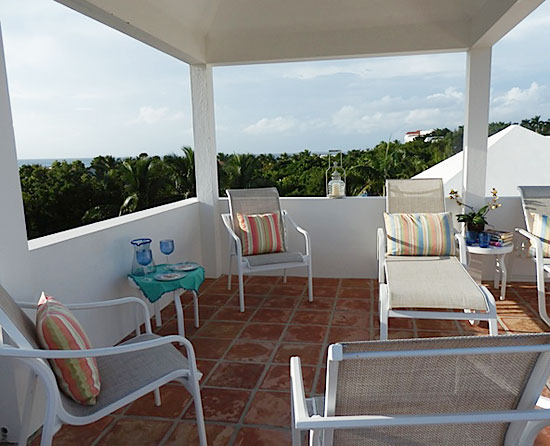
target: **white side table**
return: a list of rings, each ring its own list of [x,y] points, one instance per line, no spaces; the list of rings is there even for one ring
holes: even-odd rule
[[[490,245],[489,247],[483,248],[476,244],[476,245],[467,246],[467,252],[470,254],[491,255],[495,256],[494,289],[498,288],[500,278],[500,300],[505,300],[507,277],[507,271],[505,261],[505,256],[513,251],[513,244],[509,244],[504,246],[499,247]]]

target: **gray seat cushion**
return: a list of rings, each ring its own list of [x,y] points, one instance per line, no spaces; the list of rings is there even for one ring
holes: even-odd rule
[[[69,414],[79,417],[90,416],[104,408],[137,391],[148,384],[161,379],[176,370],[185,370],[189,368],[189,364],[187,358],[181,354],[173,344],[167,344],[151,349],[117,355],[98,357],[97,359],[101,382],[101,389],[96,405],[90,406],[81,405],[61,393],[62,405]],[[155,339],[161,337],[153,334],[143,334],[120,345],[125,345]],[[115,406],[113,410],[119,408]]]
[[[298,252],[289,252],[285,252],[281,252],[242,257],[247,262],[249,267],[255,267],[269,265],[273,265],[283,263],[304,263],[304,259],[302,254]]]
[[[386,270],[390,304],[390,308],[427,308],[452,309],[468,309],[486,311],[487,305],[483,292],[456,257],[448,257],[426,256],[421,257],[409,256],[387,256],[386,261]]]

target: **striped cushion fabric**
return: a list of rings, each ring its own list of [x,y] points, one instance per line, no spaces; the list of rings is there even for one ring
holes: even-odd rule
[[[238,222],[241,233],[240,236],[242,243],[242,248],[244,256],[285,251],[280,226],[280,217],[278,212],[275,213],[257,214],[249,215],[237,213]]]
[[[387,236],[387,255],[420,256],[445,256],[454,255],[454,243],[453,234],[452,217],[450,213],[398,213],[392,214],[384,213],[384,217]]]
[[[543,251],[543,257],[550,257],[550,217],[546,215],[531,213],[533,219],[532,228],[532,233],[536,236],[541,239],[542,243]],[[530,247],[530,251],[533,256],[536,254],[534,246]]]
[[[39,301],[36,319],[37,334],[42,348],[53,350],[73,350],[90,349],[92,345],[80,324],[69,310],[63,305],[43,292]],[[86,405],[96,405],[96,399],[100,391],[100,380],[98,366],[95,358],[72,358],[70,359],[54,359],[50,361],[60,387],[67,395],[77,402]]]

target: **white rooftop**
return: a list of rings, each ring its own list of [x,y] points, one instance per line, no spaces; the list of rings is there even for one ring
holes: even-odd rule
[[[492,187],[496,188],[501,196],[519,196],[518,185],[548,185],[550,181],[550,137],[541,135],[518,125],[512,125],[489,137],[488,144],[486,183],[486,192],[488,193]],[[451,189],[462,190],[463,151],[416,175],[415,178],[443,178],[445,191],[447,194]]]

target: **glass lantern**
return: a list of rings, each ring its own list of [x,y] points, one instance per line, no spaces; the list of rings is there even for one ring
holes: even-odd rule
[[[345,181],[346,173],[342,166],[342,150],[329,150],[328,159],[329,167],[326,172],[326,193],[328,198],[342,198],[346,196],[345,189]],[[343,173],[344,178],[341,177]]]

